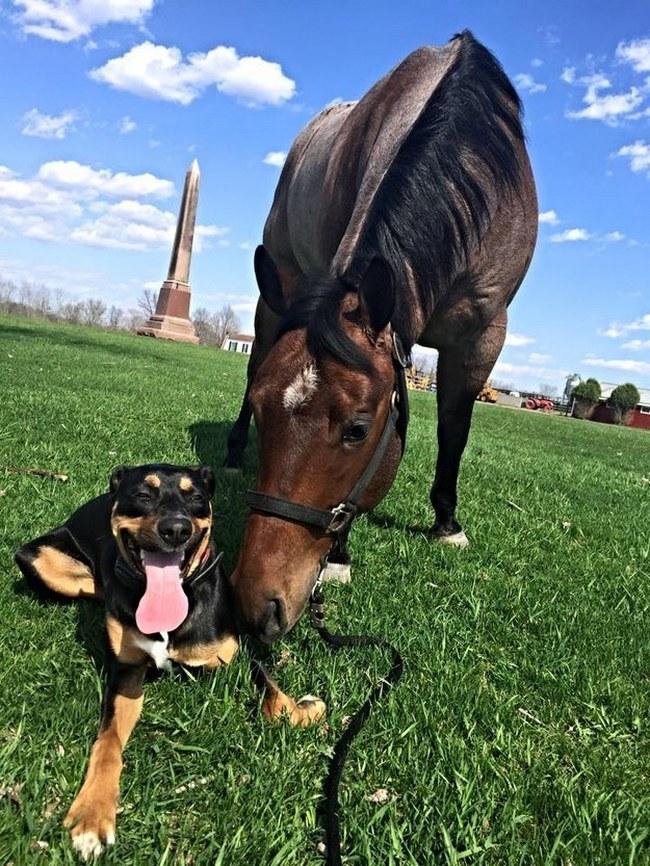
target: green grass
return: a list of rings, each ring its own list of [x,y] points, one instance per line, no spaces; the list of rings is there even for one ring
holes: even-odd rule
[[[351,537],[355,571],[352,586],[327,589],[332,627],[387,635],[401,649],[407,668],[402,683],[371,718],[353,747],[341,791],[346,864],[456,864],[610,866],[650,863],[650,484],[650,434],[643,432],[479,405],[462,472],[460,516],[473,545],[463,552],[430,544],[424,531],[431,523],[428,493],[435,455],[435,398],[415,395],[408,451],[393,490],[372,516],[360,519]],[[243,493],[254,477],[253,448],[243,477],[232,480],[220,471],[227,430],[238,408],[245,377],[244,359],[230,354],[116,334],[0,318],[0,464],[51,468],[69,474],[68,484],[0,471],[0,612],[0,787],[19,786],[16,800],[0,799],[0,864],[74,863],[61,821],[81,781],[99,715],[102,654],[101,609],[91,603],[63,606],[41,603],[24,590],[11,555],[21,543],[62,521],[77,505],[105,490],[111,468],[118,463],[209,461],[217,468],[216,535],[232,567],[244,520]],[[264,723],[243,657],[221,672],[189,679],[177,672],[147,685],[144,715],[126,751],[117,845],[105,858],[107,863],[252,866],[317,866],[320,834],[317,811],[328,754],[342,730],[342,718],[357,709],[373,681],[387,670],[388,658],[377,650],[347,650],[335,657],[304,622],[274,650],[286,658],[278,677],[287,692],[320,694],[328,703],[328,725],[305,731]],[[389,789],[390,801],[378,806],[367,798],[377,788]]]

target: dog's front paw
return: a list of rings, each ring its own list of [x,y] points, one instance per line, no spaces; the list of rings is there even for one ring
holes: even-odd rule
[[[95,798],[82,790],[72,805],[63,824],[70,829],[71,841],[76,852],[86,861],[100,856],[106,846],[112,845],[115,840],[115,827],[116,809],[115,800],[104,796]]]
[[[316,697],[311,695],[306,695],[297,701],[295,708],[291,714],[291,724],[296,726],[307,727],[320,721],[326,716],[326,705],[323,701]]]

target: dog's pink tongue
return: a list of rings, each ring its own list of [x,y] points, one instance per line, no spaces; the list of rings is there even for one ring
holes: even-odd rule
[[[146,588],[136,611],[135,618],[138,629],[145,634],[173,631],[186,619],[188,611],[188,599],[182,587],[180,572],[182,554],[178,553],[167,554],[143,551],[142,555],[146,578]]]

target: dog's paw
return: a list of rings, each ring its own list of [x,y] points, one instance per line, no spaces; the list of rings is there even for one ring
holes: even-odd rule
[[[326,714],[326,705],[323,701],[316,697],[311,695],[306,695],[297,701],[295,708],[290,715],[291,724],[295,726],[307,727],[322,720]]]
[[[114,802],[104,799],[92,799],[82,792],[73,803],[64,821],[64,825],[70,829],[71,840],[75,850],[85,862],[98,857],[102,854],[104,847],[114,844],[115,838],[115,824],[116,808]]]

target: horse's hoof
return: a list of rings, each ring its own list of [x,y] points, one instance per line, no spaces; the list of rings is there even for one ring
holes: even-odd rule
[[[335,563],[328,562],[323,572],[322,577],[323,581],[345,584],[350,583],[352,578],[351,573],[351,564]]]
[[[433,536],[441,543],[459,548],[465,548],[469,546],[469,541],[464,531],[460,531],[452,534],[444,535],[444,534]]]

